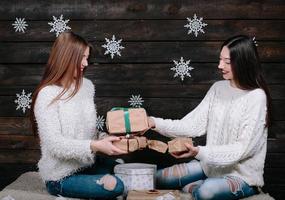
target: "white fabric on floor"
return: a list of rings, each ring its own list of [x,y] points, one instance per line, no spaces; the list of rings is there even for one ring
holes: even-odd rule
[[[70,198],[58,197],[50,195],[47,191],[44,184],[41,179],[38,173],[36,172],[27,172],[23,174],[18,178],[18,179],[3,189],[0,193],[0,200],[80,200],[76,198]],[[274,200],[272,197],[267,194],[260,194],[248,198],[242,199],[245,200]],[[191,195],[185,193],[181,193],[181,200],[192,200]],[[121,199],[123,198],[119,198],[117,199]]]

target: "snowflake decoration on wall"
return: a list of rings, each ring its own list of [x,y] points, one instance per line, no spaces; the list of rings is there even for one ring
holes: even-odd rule
[[[15,32],[21,32],[25,33],[25,30],[28,25],[25,20],[25,18],[16,18],[16,20],[12,25],[14,26]]]
[[[140,108],[142,105],[144,101],[140,95],[132,95],[132,96],[128,102],[131,104],[129,105],[136,108]]]
[[[105,124],[105,120],[103,116],[97,116],[96,124],[96,128],[99,130],[103,131]]]
[[[194,69],[193,67],[189,66],[190,62],[190,60],[184,61],[183,57],[181,57],[180,62],[178,62],[174,60],[173,61],[175,65],[175,67],[172,67],[171,70],[175,71],[174,77],[180,76],[181,80],[184,81],[184,77],[186,76],[191,77],[191,74],[189,72]]]
[[[22,94],[16,94],[17,98],[15,101],[15,102],[17,105],[16,110],[20,109],[21,107],[24,114],[26,110],[26,108],[30,108],[30,103],[32,102],[31,98],[31,94],[33,93],[25,94],[25,92],[26,91],[22,90]]]
[[[187,18],[187,19],[189,23],[185,25],[184,26],[184,27],[189,28],[188,33],[189,34],[191,34],[193,32],[196,37],[198,36],[198,32],[200,32],[205,33],[203,29],[203,27],[207,26],[207,24],[202,22],[203,20],[203,18],[197,19],[197,17],[195,13],[193,19],[189,18]]]
[[[52,22],[48,22],[49,25],[52,26],[52,30],[51,28],[50,32],[56,32],[56,37],[58,37],[60,33],[65,32],[63,31],[72,29],[66,24],[70,21],[69,19],[65,20],[63,20],[63,15],[62,15],[57,19],[54,15],[53,18],[54,21]]]
[[[115,53],[116,54],[119,56],[121,56],[120,50],[126,48],[120,45],[120,44],[122,40],[123,39],[121,39],[117,41],[115,39],[115,35],[113,35],[112,38],[112,40],[110,40],[107,38],[105,38],[106,42],[108,43],[101,46],[107,50],[105,51],[104,55],[109,54],[110,54],[112,59],[113,59]]]

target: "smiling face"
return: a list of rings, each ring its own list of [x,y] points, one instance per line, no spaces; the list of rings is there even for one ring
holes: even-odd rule
[[[230,52],[227,46],[224,46],[221,51],[220,54],[220,59],[218,67],[221,70],[223,78],[226,80],[230,80],[231,84],[234,85],[235,85],[234,83],[231,63],[230,56]]]
[[[87,46],[83,54],[83,56],[80,66],[80,73],[78,74],[77,72],[77,68],[75,69],[74,74],[74,79],[76,79],[78,75],[80,76],[79,74],[81,74],[82,75],[84,70],[88,65],[88,60],[90,51],[90,47],[88,46]]]

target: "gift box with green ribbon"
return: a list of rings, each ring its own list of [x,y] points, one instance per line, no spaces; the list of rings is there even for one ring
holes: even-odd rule
[[[142,108],[128,108],[116,107],[111,110],[111,111],[107,112],[106,124],[109,134],[118,135],[140,134],[142,134],[148,130],[149,129],[146,110]]]

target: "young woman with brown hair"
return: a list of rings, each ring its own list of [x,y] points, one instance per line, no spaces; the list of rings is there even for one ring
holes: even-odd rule
[[[38,132],[41,146],[41,158],[38,164],[40,174],[45,183],[50,194],[69,197],[84,198],[113,198],[121,194],[124,188],[122,181],[113,175],[109,175],[116,163],[110,161],[106,162],[97,156],[95,158],[96,152],[101,152],[108,155],[117,155],[127,153],[113,146],[112,142],[121,138],[111,136],[100,140],[96,140],[96,111],[94,103],[94,99],[95,91],[93,83],[89,80],[83,77],[83,73],[87,66],[91,46],[81,37],[71,32],[69,33],[63,33],[57,38],[52,47],[51,51],[42,80],[33,95],[32,114],[31,116],[34,132]]]

